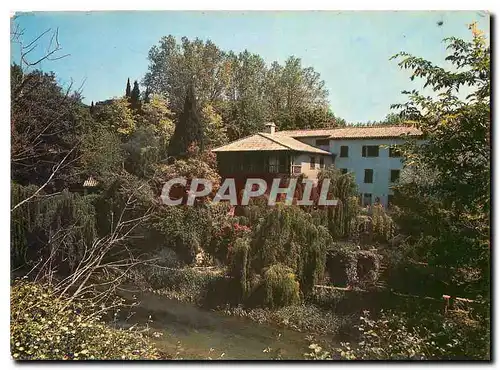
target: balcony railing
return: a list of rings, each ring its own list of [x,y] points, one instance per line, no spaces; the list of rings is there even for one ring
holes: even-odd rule
[[[230,173],[239,174],[249,174],[256,173],[254,174],[265,173],[289,173],[289,167],[286,165],[266,165],[251,163],[252,164],[240,165],[231,165],[220,169],[225,173],[232,174]]]

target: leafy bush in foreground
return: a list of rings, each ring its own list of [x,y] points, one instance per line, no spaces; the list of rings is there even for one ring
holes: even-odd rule
[[[421,318],[416,325],[406,315],[381,311],[378,318],[371,318],[369,312],[365,311],[360,318],[360,323],[354,327],[361,333],[354,343],[340,342],[340,348],[335,348],[331,351],[327,351],[314,342],[309,346],[310,352],[304,354],[304,358],[316,360],[336,359],[353,360],[434,360],[439,359],[458,360],[486,360],[490,359],[488,326],[478,321],[467,323],[454,316],[441,317]],[[441,325],[428,325],[437,323]]]
[[[71,303],[58,297],[45,286],[21,280],[11,286],[11,331],[10,340],[12,358],[20,360],[78,360],[125,359],[129,360],[138,359],[160,359],[160,354],[144,336],[137,332],[120,330],[108,327],[100,319],[98,315],[92,315],[79,304]]]

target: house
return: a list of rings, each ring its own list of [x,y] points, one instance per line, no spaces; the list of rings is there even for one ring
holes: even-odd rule
[[[238,189],[241,189],[247,178],[260,178],[265,180],[270,184],[274,178],[289,178],[290,176],[303,174],[314,180],[321,169],[333,164],[332,154],[328,151],[308,144],[289,136],[276,132],[274,123],[267,123],[265,132],[261,132],[235,141],[229,144],[212,150],[217,154],[217,159],[219,174],[224,178],[234,178]]]
[[[392,192],[391,187],[399,178],[402,162],[397,147],[409,137],[418,138],[422,135],[421,131],[413,127],[403,126],[386,126],[352,127],[327,129],[276,131],[275,123],[268,123],[264,132],[241,139],[213,150],[217,155],[219,172],[223,178],[231,177],[242,180],[252,176],[268,180],[278,176],[288,177],[303,174],[314,180],[322,167],[333,165],[345,173],[352,173],[355,178],[363,205],[379,202],[386,206],[391,202]]]

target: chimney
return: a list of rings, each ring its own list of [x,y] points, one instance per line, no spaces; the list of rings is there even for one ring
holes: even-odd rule
[[[275,133],[276,129],[276,125],[272,122],[269,122],[265,124],[266,129],[265,132],[270,134],[273,135]]]

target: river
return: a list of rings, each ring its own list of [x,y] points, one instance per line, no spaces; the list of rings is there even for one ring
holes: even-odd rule
[[[190,304],[160,296],[153,293],[128,289],[119,293],[125,298],[131,299],[134,295],[140,303],[130,310],[133,315],[125,321],[119,322],[120,326],[129,326],[137,323],[143,327],[151,316],[149,327],[162,335],[155,339],[156,344],[159,349],[170,354],[178,353],[177,357],[185,359],[243,359],[270,360],[279,352],[282,359],[303,359],[303,353],[307,351],[309,342],[305,338],[309,334],[258,323],[248,319],[228,316],[216,311],[209,311]],[[128,316],[129,312],[123,312],[121,316]],[[267,347],[272,350],[266,352]]]

